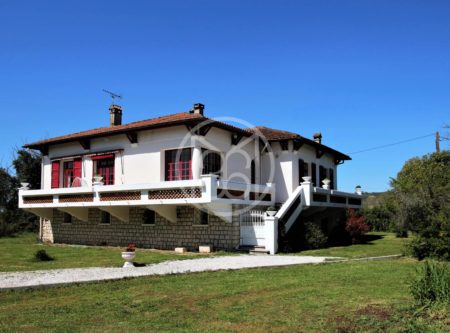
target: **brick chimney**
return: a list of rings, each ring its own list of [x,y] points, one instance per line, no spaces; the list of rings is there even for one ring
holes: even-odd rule
[[[118,105],[112,104],[111,105],[109,109],[110,113],[110,127],[111,127],[123,124],[122,123],[122,107]]]
[[[193,107],[189,112],[191,113],[203,115],[205,106],[203,104],[199,103],[195,103],[193,106]]]
[[[322,140],[322,134],[319,132],[315,133],[314,132],[313,137],[314,141],[320,144],[321,144]]]

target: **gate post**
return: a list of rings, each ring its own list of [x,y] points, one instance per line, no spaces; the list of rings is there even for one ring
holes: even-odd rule
[[[268,250],[269,251],[271,255],[273,255],[277,252],[278,248],[278,217],[274,216],[268,216],[267,213],[264,217],[265,223],[265,236],[266,250]]]

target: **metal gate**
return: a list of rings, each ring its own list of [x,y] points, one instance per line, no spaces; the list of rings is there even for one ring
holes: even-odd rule
[[[244,213],[240,215],[240,244],[246,246],[265,246],[265,219],[264,221],[265,212],[253,210]]]

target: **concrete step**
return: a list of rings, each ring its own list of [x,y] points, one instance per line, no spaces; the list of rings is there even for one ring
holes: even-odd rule
[[[240,246],[239,249],[240,251],[247,252],[250,254],[257,255],[268,255],[270,252],[263,246]]]

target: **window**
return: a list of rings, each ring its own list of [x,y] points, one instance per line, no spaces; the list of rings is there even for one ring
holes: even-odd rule
[[[111,217],[110,213],[103,211],[101,211],[101,224],[110,224],[111,222]]]
[[[63,216],[63,222],[66,223],[72,223],[72,216],[70,214],[66,213],[64,213]]]
[[[95,171],[94,175],[99,175],[103,177],[103,181],[104,185],[113,185],[114,183],[114,167],[115,169],[114,163],[115,159],[113,154],[110,154],[106,155],[102,155],[93,157],[93,159],[95,163]]]
[[[334,169],[330,168],[329,171],[330,187],[330,189],[335,189],[334,184],[335,181],[334,176]]]
[[[208,225],[209,219],[209,215],[207,211],[205,211],[201,210],[200,213],[200,217],[199,224],[202,225]]]
[[[187,180],[192,179],[192,157],[190,148],[184,148],[186,149],[174,150],[169,150],[165,152],[165,180],[168,181],[183,180]]]
[[[304,160],[300,159],[299,159],[298,163],[299,171],[299,183],[300,185],[303,181],[302,177],[304,177],[308,176],[308,163],[305,163]]]
[[[251,184],[255,184],[256,182],[256,175],[255,160],[252,160],[251,163]]]
[[[202,152],[203,156],[203,167],[202,174],[213,174],[220,175],[221,168],[222,166],[222,162],[220,154],[218,152],[210,151],[205,149],[204,148]]]
[[[322,184],[322,182],[326,177],[327,179],[327,169],[325,167],[321,166],[319,166],[319,186],[323,185]]]
[[[313,186],[316,187],[317,185],[317,168],[315,163],[311,163],[311,174]]]
[[[144,213],[143,220],[143,224],[146,225],[154,225],[155,223],[155,212],[153,210],[149,210],[147,209]]]
[[[77,159],[62,161],[52,161],[51,186],[53,188],[59,188],[61,184],[63,187],[76,187],[81,186],[82,166],[82,158],[75,158]],[[62,165],[62,184],[60,181],[60,173],[61,163]]]

